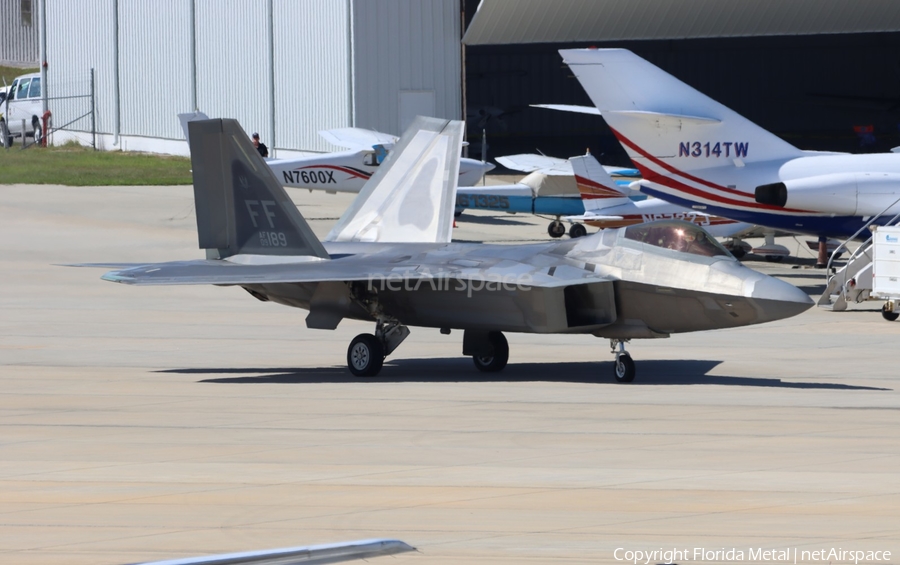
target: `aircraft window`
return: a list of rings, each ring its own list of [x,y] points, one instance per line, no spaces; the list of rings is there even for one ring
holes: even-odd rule
[[[38,77],[32,79],[28,97],[31,98],[37,98],[41,96],[40,88],[41,84],[41,79]]]
[[[727,250],[718,243],[715,239],[702,229],[694,224],[678,221],[664,221],[633,225],[625,228],[625,238],[659,247],[702,256],[730,256]]]

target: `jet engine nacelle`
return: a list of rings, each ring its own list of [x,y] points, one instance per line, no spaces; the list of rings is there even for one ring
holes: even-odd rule
[[[776,183],[758,186],[755,191],[756,202],[796,210],[813,211],[838,215],[861,216],[872,216],[883,212],[886,208],[891,207],[888,213],[892,215],[900,211],[900,174],[892,173],[839,173],[794,179]]]

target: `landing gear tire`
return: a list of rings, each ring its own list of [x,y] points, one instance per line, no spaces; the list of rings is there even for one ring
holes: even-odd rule
[[[384,359],[384,347],[380,340],[371,334],[360,334],[353,339],[350,344],[348,349],[347,358],[348,367],[353,375],[360,377],[369,377],[376,376],[380,371],[383,365]]]
[[[783,261],[784,257],[783,255],[766,255],[765,258],[766,262],[779,263]]]
[[[737,247],[729,248],[729,250],[733,256],[737,259],[739,259],[743,258],[746,254],[745,250],[740,246],[735,246]]]
[[[633,381],[636,373],[635,364],[630,355],[626,353],[622,353],[617,356],[614,365],[614,372],[615,380],[620,383],[628,383]]]
[[[569,233],[570,238],[578,238],[587,235],[586,229],[583,224],[575,223],[570,226]]]
[[[882,317],[886,320],[891,322],[896,321],[900,317],[900,313],[893,311],[887,311],[887,303],[882,308],[881,313]]]
[[[549,224],[548,229],[548,235],[553,238],[559,238],[566,234],[566,230],[565,226],[560,220],[555,220]]]
[[[508,343],[504,335],[500,332],[490,332],[489,339],[492,351],[489,355],[473,355],[473,362],[478,370],[484,372],[500,372],[507,364],[509,356],[509,350]]]

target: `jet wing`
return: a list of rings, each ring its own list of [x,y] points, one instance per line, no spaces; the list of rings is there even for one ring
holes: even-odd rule
[[[568,284],[608,280],[592,271],[569,266],[554,268],[537,268],[526,263],[507,259],[498,265],[489,265],[459,257],[432,261],[415,261],[408,255],[391,254],[368,255],[357,255],[331,260],[322,260],[310,257],[301,262],[278,262],[254,263],[255,257],[249,258],[236,256],[226,260],[196,260],[149,264],[134,268],[107,272],[101,278],[108,281],[141,286],[190,285],[210,284],[217,285],[234,285],[365,281],[370,282],[388,281],[392,282],[447,279],[470,281],[493,281],[501,277],[523,277],[523,286],[540,287],[564,286]]]
[[[308,546],[257,551],[168,560],[144,563],[139,565],[302,565],[316,565],[389,555],[417,550],[400,540],[380,539],[372,539],[343,543]]]

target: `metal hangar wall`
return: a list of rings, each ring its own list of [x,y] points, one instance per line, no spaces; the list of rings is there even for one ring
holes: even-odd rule
[[[318,137],[317,130],[353,126],[399,134],[410,114],[427,110],[439,117],[461,117],[461,10],[457,0],[89,0],[57,0],[47,4],[49,97],[80,96],[90,91],[90,69],[94,68],[97,126],[101,148],[188,154],[176,114],[199,110],[213,117],[237,118],[248,133],[256,130],[279,157],[295,152],[338,150]],[[51,105],[56,126],[75,119],[86,111],[84,99],[58,100]],[[71,126],[83,132],[90,129],[84,117]]]

